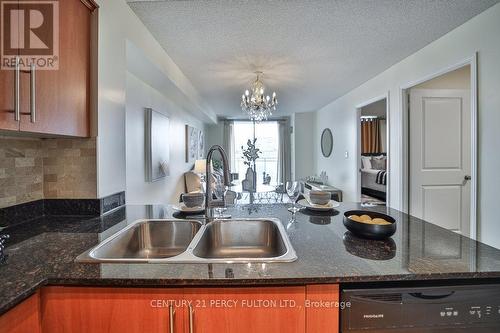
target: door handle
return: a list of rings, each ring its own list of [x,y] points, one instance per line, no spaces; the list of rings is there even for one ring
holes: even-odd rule
[[[15,61],[15,65],[14,86],[14,117],[15,121],[19,122],[20,120],[20,58],[16,56]]]
[[[463,181],[462,185],[465,186],[470,179],[471,181],[472,177],[469,175],[465,175]]]
[[[30,70],[30,121],[33,123],[37,122],[36,121],[36,65],[31,63]]]
[[[189,305],[189,333],[194,333],[194,310],[192,305],[190,303]]]
[[[175,311],[173,304],[170,304],[169,307],[169,333],[174,333],[174,329]]]

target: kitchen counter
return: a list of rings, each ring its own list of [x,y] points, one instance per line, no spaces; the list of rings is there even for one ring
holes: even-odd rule
[[[298,257],[297,261],[290,263],[213,264],[158,264],[78,263],[74,261],[77,256],[138,219],[149,218],[169,218],[175,215],[170,206],[126,206],[99,218],[68,216],[44,216],[9,228],[3,231],[11,236],[8,242],[6,263],[0,265],[0,314],[5,312],[45,285],[104,286],[202,286],[311,284],[318,283],[381,283],[402,281],[487,279],[493,281],[500,281],[500,251],[483,244],[394,210],[383,207],[363,208],[384,212],[394,217],[398,224],[397,232],[391,239],[384,241],[370,241],[357,238],[348,232],[342,223],[343,211],[362,208],[357,204],[344,203],[333,213],[313,214],[307,211],[298,212],[295,224],[287,225],[291,215],[283,204],[267,205],[242,205],[231,208],[228,212],[234,217],[278,217],[284,225]]]

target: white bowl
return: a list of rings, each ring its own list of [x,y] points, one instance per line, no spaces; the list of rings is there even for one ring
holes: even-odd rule
[[[318,205],[325,205],[330,202],[331,196],[330,192],[311,190],[309,194],[309,198],[311,202],[312,203]]]
[[[190,208],[195,207],[199,207],[203,205],[204,199],[204,193],[186,193],[182,194],[182,199],[186,207]]]

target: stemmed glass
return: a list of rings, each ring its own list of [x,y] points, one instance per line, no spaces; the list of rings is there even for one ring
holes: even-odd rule
[[[288,196],[292,202],[292,207],[288,208],[288,210],[294,214],[299,211],[300,211],[300,208],[296,205],[296,201],[298,198],[300,194],[300,183],[297,181],[291,181],[286,183],[286,191]]]
[[[217,181],[214,187],[214,191],[215,197],[222,202],[217,204],[221,206],[217,206],[215,209],[218,214],[218,218],[224,218],[223,213],[225,210],[225,196],[227,192],[228,188],[227,187],[224,183]]]

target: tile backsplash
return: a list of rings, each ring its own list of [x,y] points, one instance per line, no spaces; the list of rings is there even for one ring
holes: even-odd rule
[[[87,139],[73,138],[41,139],[0,136],[0,208],[45,198],[96,198],[97,194],[96,185],[96,142],[94,138]]]
[[[42,141],[42,149],[44,153],[43,162],[43,184],[44,198],[48,198],[52,199],[57,198],[75,199],[96,198],[97,194],[96,181],[97,177],[96,164],[96,143],[95,139],[47,139]]]
[[[31,201],[37,200],[43,198],[43,157],[42,140],[37,139],[0,137],[0,208]]]

